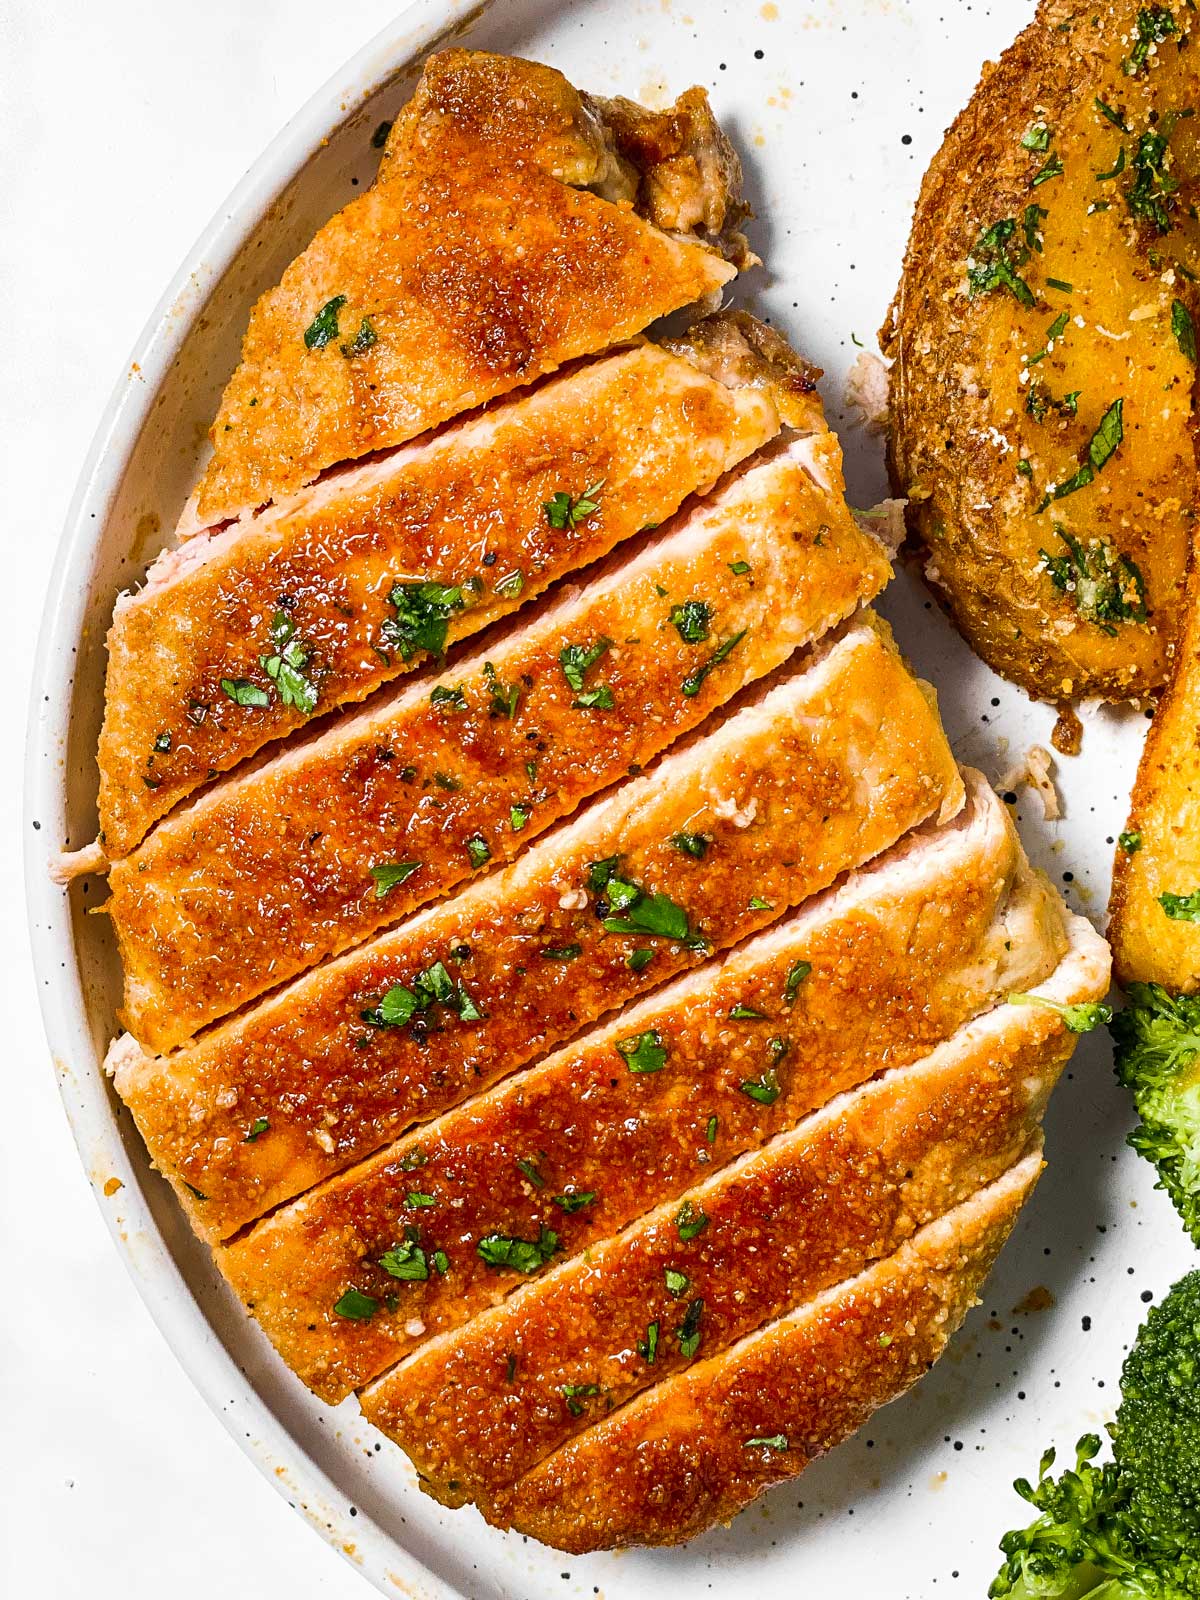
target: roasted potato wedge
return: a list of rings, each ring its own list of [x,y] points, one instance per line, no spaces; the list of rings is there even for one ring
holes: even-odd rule
[[[1200,539],[1198,535],[1188,580],[1188,606],[1175,654],[1173,674],[1150,727],[1133,793],[1130,818],[1116,850],[1108,936],[1113,947],[1115,972],[1119,982],[1158,982],[1174,992],[1193,992],[1200,986]]]
[[[1045,699],[1139,697],[1162,685],[1181,606],[1198,477],[1190,432],[1197,322],[1193,271],[1200,271],[1200,229],[1195,218],[1200,127],[1191,109],[1200,101],[1200,18],[1186,0],[1146,8],[1124,0],[1044,0],[1035,19],[997,64],[987,66],[972,101],[952,126],[921,187],[902,278],[879,342],[892,363],[889,458],[896,491],[910,497],[910,530],[928,552],[926,572],[970,644],[998,671]]]

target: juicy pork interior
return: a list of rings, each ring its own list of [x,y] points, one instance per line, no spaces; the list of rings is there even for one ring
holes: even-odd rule
[[[653,344],[637,337],[661,313],[710,296],[746,261],[737,161],[698,89],[663,113],[579,93],[551,68],[454,50],[434,58],[389,136],[377,184],[338,215],[258,305],[213,431],[214,455],[175,549],[115,616],[101,763],[102,840],[75,869],[112,863],[110,910],[125,964],[125,1026],[107,1063],[152,1155],[231,1282],[291,1367],[327,1401],[360,1389],[367,1414],[404,1446],[433,1493],[567,1549],[686,1539],[800,1468],[923,1372],[957,1326],[1039,1171],[1038,1119],[1073,1040],[1056,1006],[1097,998],[1107,985],[1107,950],[1028,866],[1004,810],[977,774],[959,774],[928,688],[914,680],[867,604],[887,581],[887,555],[845,509],[839,449],[823,420],[811,368],[753,318],[720,314]],[[1046,1005],[1005,1004],[1011,991],[1037,988]]]

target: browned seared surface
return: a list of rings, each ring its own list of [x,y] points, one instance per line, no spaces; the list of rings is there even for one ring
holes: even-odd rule
[[[323,1398],[335,1402],[426,1338],[458,1325],[520,1281],[540,1260],[514,1267],[481,1259],[480,1242],[490,1236],[536,1242],[550,1229],[558,1245],[549,1262],[575,1255],[745,1151],[775,1136],[839,1092],[920,1057],[969,1018],[1048,977],[1067,948],[1060,904],[1044,880],[1030,873],[1004,808],[979,774],[972,774],[967,806],[951,824],[923,828],[876,863],[725,959],[661,989],[598,1030],[275,1213],[219,1255],[220,1265],[289,1365]],[[334,1310],[351,1287],[370,1297],[376,1309],[362,1321]]]
[[[864,1423],[875,1409],[906,1391],[936,1360],[970,1308],[1040,1171],[1040,1140],[1030,1155],[994,1184],[922,1230],[896,1252],[798,1311],[653,1389],[561,1448],[492,1507],[493,1519],[571,1553],[632,1544],[677,1544],[730,1517],[772,1484],[794,1476]]]
[[[645,343],[577,368],[428,440],[340,474],[220,533],[190,540],[152,566],[147,588],[119,599],[108,641],[105,719],[99,746],[101,840],[109,857],[123,856],[184,796],[314,715],[363,698],[382,684],[431,661],[422,637],[449,647],[526,603],[567,572],[585,565],[643,528],[664,522],[691,491],[707,491],[720,475],[777,434],[781,417],[800,414],[813,378],[788,350],[763,358],[742,331],[742,319],[725,314],[682,340],[669,351]],[[281,610],[295,630],[312,707],[286,697],[263,663],[277,653],[271,621]],[[410,587],[425,583],[446,589],[432,613],[433,635],[401,628],[390,597],[400,584],[402,603],[422,605]],[[590,513],[550,520],[557,494],[578,506],[599,483]],[[265,703],[239,704],[223,685],[251,684]],[[705,375],[716,345],[729,348],[720,379]],[[803,419],[821,427],[818,402],[811,400]]]
[[[871,618],[850,627],[805,670],[790,675],[757,701],[524,853],[514,864],[295,984],[176,1056],[155,1060],[124,1039],[115,1045],[108,1063],[148,1145],[201,1231],[218,1238],[372,1150],[579,1030],[591,1020],[770,922],[931,815],[951,816],[961,805],[963,788],[927,690],[909,675],[879,622]],[[403,1025],[385,1026],[380,1008],[392,988],[435,985],[439,962],[450,989]],[[702,861],[672,841],[683,832],[711,839]],[[614,907],[604,870],[623,885]],[[247,1144],[248,1131],[264,1118],[269,1129]]]
[[[678,111],[679,128],[696,135],[697,231],[669,236],[633,209],[640,183],[647,182],[647,210],[682,215],[685,149],[665,155],[661,178],[617,154],[599,112],[550,67],[456,50],[432,59],[410,115],[400,117],[375,186],[332,218],[252,312],[239,367],[227,387],[211,434],[215,453],[200,486],[196,513],[204,523],[220,520],[300,487],[326,467],[398,443],[581,356],[632,336],[665,313],[708,297],[736,272],[720,251],[747,259],[740,234],[708,241],[703,224],[720,213],[722,226],[740,221],[736,163],[711,158],[714,128],[701,96]]]
[[[839,448],[829,433],[796,442],[753,464],[624,564],[564,596],[493,646],[244,777],[235,778],[163,824],[111,873],[110,908],[126,975],[126,1026],[149,1048],[166,1049],[323,957],[347,948],[480,871],[507,860],[591,795],[640,768],[748,684],[764,676],[881,590],[891,572],[886,555],[844,509]],[[391,886],[377,875],[399,866],[405,876]]]
[[[1046,1097],[1076,1040],[1050,1008],[1003,1006],[969,1025],[923,1060],[831,1102],[794,1130],[667,1203],[529,1285],[461,1329],[426,1345],[367,1391],[364,1413],[404,1447],[433,1494],[455,1502],[471,1499],[482,1507],[561,1444],[654,1383],[658,1383],[896,1249],[909,1234],[1002,1174],[1020,1155],[1039,1122]],[[1095,998],[1107,986],[1107,952],[1089,925],[1079,922],[1076,952],[1050,981],[1080,1001]]]

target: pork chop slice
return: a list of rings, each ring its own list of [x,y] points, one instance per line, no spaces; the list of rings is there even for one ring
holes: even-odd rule
[[[155,1161],[170,1178],[199,1231],[217,1239],[563,1041],[593,1020],[775,920],[930,817],[957,813],[965,792],[928,689],[909,674],[882,623],[867,613],[704,737],[694,736],[654,767],[538,842],[514,862],[357,950],[316,970],[172,1056],[152,1058],[127,1039],[116,1042],[107,1062]],[[710,840],[702,855],[675,842],[685,836]]]
[[[1047,1097],[1077,1040],[1054,1007],[1006,1004],[967,1024],[925,1058],[833,1099],[790,1131],[785,1131],[622,1229],[522,1287],[463,1327],[434,1338],[364,1392],[363,1413],[405,1448],[430,1492],[454,1505],[471,1499],[488,1516],[494,1498],[566,1441],[646,1389],[663,1382],[896,1249],[910,1234],[1002,1175],[1019,1158],[1037,1129]],[[1108,948],[1083,919],[1073,919],[1070,954],[1036,992],[1062,1004],[1096,1000],[1108,989]],[[746,1090],[757,1105],[779,1087],[769,1048],[740,1070],[756,1073]]]
[[[581,97],[558,71],[516,59],[453,50],[429,60],[409,112],[397,120],[376,183],[332,218],[252,310],[239,364],[224,393],[211,433],[214,453],[198,488],[193,525],[212,524],[296,490],[332,465],[406,440],[574,360],[627,339],[667,313],[715,296],[743,262],[751,260],[737,225],[743,216],[738,164],[697,91],[674,108],[677,149],[653,137],[637,143],[638,113],[624,107],[615,116],[621,137],[608,128],[604,104]],[[647,113],[647,128],[661,126],[661,114]]]
[[[493,1519],[565,1551],[680,1543],[732,1517],[771,1485],[793,1477],[860,1427],[878,1407],[906,1392],[936,1361],[972,1306],[1042,1169],[1040,1138],[1032,1139],[1028,1153],[1003,1176],[918,1232],[896,1252],[727,1348],[653,1388],[569,1442],[496,1501]]]
[[[720,476],[774,437],[786,420],[800,431],[824,431],[813,369],[744,312],[703,322],[668,348],[642,342],[565,372],[433,436],[332,475],[270,507],[166,551],[149,569],[145,588],[119,597],[109,635],[104,724],[99,745],[101,841],[109,859],[129,853],[156,820],[208,780],[309,721],[432,661],[648,526],[664,523],[690,493],[706,493]],[[282,630],[301,665],[292,676],[269,672]]]
[[[972,1017],[1049,976],[1067,949],[1061,903],[1046,881],[1028,867],[1005,809],[980,774],[967,773],[968,803],[951,823],[924,825],[886,855],[724,958],[681,977],[569,1045],[280,1209],[218,1253],[218,1263],[284,1359],[319,1396],[333,1404],[425,1340],[460,1324],[545,1265],[536,1241],[555,1235],[551,1262],[572,1257],[856,1084],[921,1057]],[[521,1241],[514,1258],[484,1260],[479,1248],[486,1237]],[[368,1297],[369,1315],[346,1316],[346,1292]]]
[[[767,675],[879,592],[892,573],[882,546],[859,529],[844,505],[839,447],[830,433],[796,440],[745,467],[714,496],[697,502],[631,559],[612,562],[607,572],[549,599],[532,619],[433,678],[423,678],[272,761],[233,778],[166,820],[131,855],[112,865],[109,906],[126,976],[125,1025],[147,1046],[167,1048],[328,955],[344,950],[478,873],[505,862],[589,797],[641,768],[746,686]]]

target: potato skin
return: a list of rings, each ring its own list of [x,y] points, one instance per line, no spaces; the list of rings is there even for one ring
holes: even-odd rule
[[[1185,120],[1171,136],[1172,174],[1181,181],[1170,233],[1162,236],[1129,206],[1138,139],[1153,108],[1189,102],[1188,54],[1168,39],[1135,76],[1124,71],[1140,8],[1124,0],[1098,6],[1049,0],[998,63],[987,65],[972,100],[950,129],[922,184],[900,285],[879,342],[892,367],[889,467],[895,491],[910,497],[909,531],[926,552],[926,574],[969,644],[996,670],[1045,700],[1137,698],[1161,686],[1179,617],[1197,478],[1189,424],[1194,367],[1175,334],[1173,305],[1194,299],[1190,284],[1171,269],[1171,257],[1196,264],[1196,228],[1187,218],[1197,136]],[[1097,617],[1053,583],[1045,558],[1066,552],[1062,530],[1085,546],[1109,545],[1114,557],[1135,565],[1144,586],[1146,619]],[[1006,217],[1015,221],[1012,249],[1033,304],[1002,286],[970,295],[966,266],[985,231]],[[1117,398],[1123,401],[1124,438],[1088,486],[1043,506],[1047,491],[1077,471],[1102,416]],[[1059,402],[1076,391],[1075,412],[1051,405],[1035,417],[1030,392]],[[1021,139],[1036,124],[1050,130],[1045,149],[1029,150]],[[1025,260],[1025,222],[1031,205],[1042,208]],[[1097,96],[1116,109],[1129,132],[1113,124],[1095,105]],[[1059,338],[1048,340],[1048,331],[1063,311],[1070,318]],[[1180,3],[1178,33],[1197,25]],[[1063,173],[1033,182],[1057,157]]]

